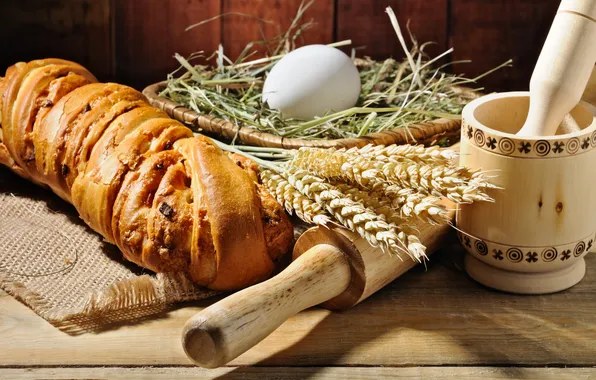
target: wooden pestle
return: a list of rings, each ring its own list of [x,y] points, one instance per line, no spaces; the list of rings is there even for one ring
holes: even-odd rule
[[[596,0],[562,0],[550,30],[539,57],[530,81],[530,105],[527,119],[524,125],[517,134],[523,136],[545,136],[554,135],[566,115],[578,104],[585,89],[596,61]],[[577,127],[573,127],[572,123],[564,123],[560,132],[567,133],[576,131]]]
[[[319,304],[324,307],[333,310],[347,309],[359,303],[417,264],[410,258],[400,259],[372,246],[357,234],[344,229],[329,229],[315,226],[303,234],[298,240],[294,249],[293,262],[282,272],[269,280],[235,293],[203,310],[188,320],[183,330],[182,342],[185,351],[191,360],[202,367],[215,368],[226,364],[258,343],[282,324],[285,320],[303,310]],[[447,225],[433,225],[420,223],[418,227],[422,243],[427,246],[427,255],[437,249],[451,227]],[[448,209],[454,209],[454,204],[444,201]]]

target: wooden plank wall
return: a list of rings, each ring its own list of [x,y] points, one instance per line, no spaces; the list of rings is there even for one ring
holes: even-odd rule
[[[114,74],[113,67],[113,41],[111,16],[112,12],[111,0],[91,0],[87,1],[75,0],[0,0],[0,75],[3,75],[5,68],[19,61],[26,61],[50,56],[74,60],[88,66],[98,78],[112,78]]]
[[[62,57],[78,61],[87,66],[102,80],[114,80],[140,88],[162,79],[178,65],[172,56],[177,52],[184,55],[203,50],[208,56],[221,43],[229,57],[236,58],[248,42],[273,37],[289,26],[302,0],[1,0],[0,8],[0,68],[4,68],[17,61],[49,56]],[[304,33],[299,40],[299,44],[324,43],[351,38],[360,55],[367,55],[380,59],[390,56],[399,57],[403,55],[384,9],[388,4],[394,9],[403,28],[407,23],[419,42],[432,41],[437,43],[427,49],[430,55],[436,55],[451,47],[455,48],[451,60],[472,59],[473,63],[452,66],[454,72],[474,76],[500,64],[509,58],[514,59],[514,68],[505,69],[480,82],[489,90],[526,90],[530,75],[560,0],[366,0],[315,0],[314,4],[306,13],[303,19],[316,21],[315,26]],[[228,15],[185,32],[185,27],[221,14]],[[258,54],[267,54],[267,49],[260,45]]]

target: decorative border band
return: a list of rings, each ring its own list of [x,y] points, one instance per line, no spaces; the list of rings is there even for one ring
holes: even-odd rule
[[[457,232],[458,238],[467,250],[471,251],[481,256],[491,257],[494,261],[506,261],[512,264],[532,264],[540,262],[547,263],[557,260],[564,261],[574,257],[579,257],[588,252],[592,247],[596,238],[594,235],[576,242],[559,246],[541,247],[517,247],[483,241],[459,232]]]
[[[464,118],[462,122],[461,140],[465,139],[482,149],[497,154],[516,157],[531,158],[551,158],[571,156],[589,151],[596,147],[596,130],[589,136],[583,136],[552,140],[542,140],[530,141],[518,140],[517,142],[510,138],[496,135],[471,126]]]

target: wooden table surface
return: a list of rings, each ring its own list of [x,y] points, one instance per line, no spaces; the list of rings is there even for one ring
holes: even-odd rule
[[[259,380],[272,378],[285,379],[371,379],[394,378],[477,379],[596,379],[596,257],[592,252],[586,256],[587,272],[582,282],[567,291],[543,296],[518,296],[490,290],[472,281],[462,269],[460,249],[454,246],[434,255],[427,270],[420,266],[407,273],[359,305],[347,311],[334,313],[318,308],[307,310],[292,318],[259,344],[224,368],[209,370],[194,367],[184,354],[180,341],[182,325],[190,317],[216,299],[179,305],[171,311],[137,324],[123,325],[98,333],[72,336],[58,330],[0,289],[0,379],[70,379],[74,378],[113,379],[230,379]],[[596,70],[584,95],[584,100],[596,105]]]
[[[121,326],[99,333],[71,336],[55,328],[10,296],[0,291],[0,379],[114,378],[121,379],[151,378],[168,379],[196,378],[249,379],[285,378],[330,378],[371,379],[405,377],[477,379],[527,378],[532,379],[596,379],[596,254],[587,255],[587,275],[580,284],[564,292],[540,296],[519,296],[492,291],[472,281],[461,269],[461,258],[456,248],[452,247],[436,254],[427,270],[420,266],[400,278],[361,304],[345,312],[332,312],[318,308],[310,309],[290,319],[265,340],[223,369],[207,370],[193,367],[183,352],[180,341],[181,328],[186,320],[214,300],[183,304],[169,312],[138,324]]]

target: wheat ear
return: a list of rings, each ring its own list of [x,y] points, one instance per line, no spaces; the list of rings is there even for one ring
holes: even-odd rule
[[[295,155],[290,163],[291,167],[307,170],[317,176],[330,180],[342,181],[353,184],[358,184],[365,188],[371,188],[376,182],[374,178],[363,177],[363,169],[366,170],[370,167],[363,164],[371,160],[363,156],[355,156],[347,151],[342,149],[338,150],[334,149],[306,148],[301,148]],[[350,162],[351,157],[356,157],[360,163],[355,165]]]
[[[294,214],[303,221],[313,224],[324,225],[331,223],[330,219],[321,205],[308,198],[295,189],[285,178],[269,169],[265,169],[260,172],[261,181],[271,194],[275,196],[279,203],[283,205],[289,214]]]
[[[421,163],[449,165],[460,155],[452,150],[442,149],[437,146],[426,147],[422,145],[412,145],[408,144],[400,145],[395,144],[387,146],[382,146],[370,144],[361,148],[352,148],[346,151],[349,155],[351,150],[355,154],[365,156],[371,159],[382,161],[409,161]]]
[[[341,183],[333,183],[337,188],[348,196],[353,200],[362,203],[366,206],[374,209],[377,213],[382,214],[391,222],[397,224],[413,219],[417,218],[424,222],[435,224],[448,223],[450,220],[447,210],[442,206],[438,204],[439,199],[435,197],[422,194],[416,192],[411,189],[401,189],[394,186],[384,188],[383,191],[365,191],[347,184]]]
[[[289,166],[284,174],[290,184],[304,195],[323,205],[332,216],[345,227],[356,232],[373,246],[378,247],[397,255],[401,252],[405,251],[414,259],[418,261],[425,257],[425,248],[417,237],[406,233],[397,225],[389,222],[383,217],[370,208],[365,207],[362,203],[353,200],[323,179],[308,173],[307,171]]]
[[[490,201],[491,199],[483,190],[490,186],[480,173],[471,173],[465,168],[456,167],[411,164],[389,162],[379,165],[362,175],[365,177],[369,176],[374,178],[381,177],[402,187],[407,187],[416,189],[421,192],[440,197],[445,197],[458,204],[467,203],[471,203],[475,201]]]
[[[423,164],[416,162],[380,161],[370,156],[353,154],[343,150],[303,148],[297,152],[290,165],[307,170],[318,176],[332,180],[341,180],[358,185],[365,189],[382,188],[393,184],[401,187],[414,189],[418,192],[439,197],[445,197],[457,203],[470,203],[474,201],[486,201],[491,199],[482,190],[490,186],[480,172],[471,172],[465,168],[453,166],[430,164]]]

